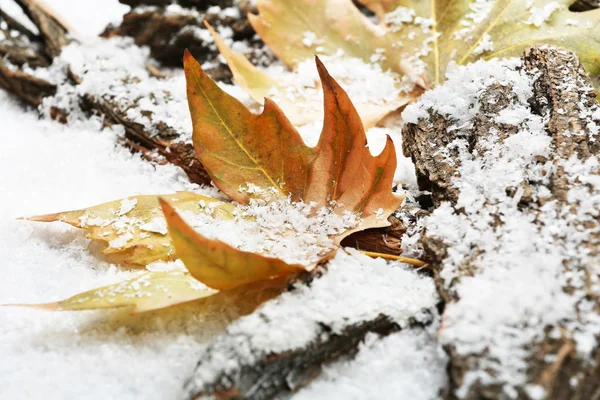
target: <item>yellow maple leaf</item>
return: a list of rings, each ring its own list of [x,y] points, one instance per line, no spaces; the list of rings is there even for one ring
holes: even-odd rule
[[[81,229],[85,230],[89,239],[102,243],[104,247],[102,253],[109,256],[110,261],[143,266],[158,260],[168,261],[176,259],[170,238],[167,234],[167,226],[156,195],[139,195],[98,205],[83,209],[25,218],[30,221],[47,222],[60,221]],[[233,218],[234,205],[191,192],[181,192],[163,196],[181,211],[189,211],[195,214],[206,213],[214,217],[222,219],[229,219]]]

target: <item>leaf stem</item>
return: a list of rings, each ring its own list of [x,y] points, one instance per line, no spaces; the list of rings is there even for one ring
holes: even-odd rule
[[[377,258],[377,257],[385,259],[390,260],[400,261],[417,267],[423,267],[428,264],[423,261],[416,259],[400,256],[393,255],[389,254],[373,252],[365,251],[360,251],[361,253],[370,257]]]

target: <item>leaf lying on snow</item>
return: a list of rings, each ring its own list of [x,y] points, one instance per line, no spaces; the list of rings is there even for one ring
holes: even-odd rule
[[[160,309],[214,295],[219,291],[207,287],[191,276],[189,272],[183,269],[176,269],[167,271],[146,272],[132,279],[81,293],[62,301],[52,303],[32,305],[19,305],[30,307],[56,311],[69,310],[86,310],[112,308],[129,308],[133,314]]]
[[[155,246],[162,243],[170,250],[172,245],[190,273],[182,272],[175,276],[153,273],[119,284],[86,292],[61,302],[41,306],[47,309],[68,310],[131,306],[138,312],[165,307],[255,282],[277,280],[311,268],[332,256],[343,237],[356,230],[388,226],[387,217],[401,204],[403,197],[392,193],[392,183],[396,162],[394,146],[390,138],[380,156],[371,156],[362,122],[346,93],[329,74],[317,57],[317,67],[324,91],[324,124],[319,143],[315,148],[308,147],[283,113],[272,101],[266,100],[263,113],[254,115],[241,103],[218,87],[186,50],[184,61],[190,110],[193,124],[193,141],[199,158],[216,185],[239,205],[230,204],[188,192],[164,196],[138,196],[86,209],[31,218],[35,221],[62,221],[88,230],[90,238],[108,243],[108,250],[127,254],[131,263],[173,258],[172,252],[161,248],[157,253]],[[254,222],[265,237],[261,247],[280,240],[273,254],[257,246],[252,253],[197,232],[180,217],[175,208],[195,216],[208,211],[214,218],[209,223],[225,218]],[[283,256],[296,249],[290,241],[302,244],[308,252],[300,262],[288,262]],[[159,222],[158,201],[168,225],[168,236]],[[212,288],[208,290],[198,289],[191,279],[195,279]]]
[[[334,201],[337,213],[361,213],[361,223],[358,229],[389,226],[387,218],[402,202],[402,197],[392,194],[393,175],[396,167],[395,147],[389,138],[381,154],[374,157],[367,146],[366,135],[359,116],[346,93],[329,74],[317,57],[317,67],[324,89],[324,125],[318,145],[313,149],[305,145],[299,134],[276,104],[267,99],[261,115],[254,115],[239,101],[222,90],[210,79],[190,53],[184,54],[184,65],[187,81],[189,102],[193,125],[193,141],[199,158],[217,186],[232,199],[245,204],[252,198],[290,197],[295,201],[315,202],[319,207],[330,207]],[[252,190],[247,187],[251,182]]]
[[[503,0],[488,1],[412,0],[359,0],[377,14],[391,43],[401,41],[400,54],[418,56],[424,63],[430,79],[437,84],[441,83],[450,60],[462,65],[481,58],[508,57],[520,55],[525,49],[537,43],[554,44],[574,50],[590,74],[600,73],[597,48],[600,44],[600,9],[586,12],[572,12],[568,9],[574,0],[541,0],[525,1]],[[335,1],[325,0],[324,4]]]
[[[161,199],[161,204],[168,226],[169,233],[173,241],[178,256],[183,262],[193,277],[214,289],[224,290],[258,281],[274,279],[297,273],[304,270],[304,266],[296,264],[289,264],[279,259],[258,254],[239,250],[221,241],[207,238],[195,231],[177,214],[176,210],[165,201]]]
[[[359,110],[366,126],[371,126],[387,113],[415,99],[420,94],[420,90],[443,81],[447,66],[452,61],[461,65],[483,58],[518,56],[526,48],[537,43],[557,44],[576,51],[589,74],[600,74],[597,52],[600,43],[600,9],[576,14],[567,9],[573,0],[548,1],[544,0],[522,1],[502,0],[359,0],[378,15],[379,25],[373,22],[362,14],[351,0],[257,0],[258,15],[249,14],[249,19],[256,32],[287,67],[294,69],[315,55],[360,59],[369,64],[374,63],[396,74],[398,82],[414,83],[417,89],[406,89],[397,97],[377,106],[377,113],[369,110],[369,101],[360,102]],[[296,123],[301,123],[314,117],[297,105],[298,101],[288,87],[258,71],[241,55],[233,53],[219,37],[214,39],[233,72],[236,82],[256,100],[269,93],[280,101],[283,109],[301,117]]]
[[[106,246],[101,253],[110,255],[112,261],[119,261],[128,264],[145,265],[158,260],[175,260],[172,243],[167,234],[167,226],[156,195],[139,195],[120,200],[110,202],[83,209],[31,217],[26,218],[31,221],[48,222],[60,221],[85,230],[89,239],[101,242]],[[175,194],[164,196],[180,210],[187,210],[196,214],[204,212],[222,219],[228,219],[233,218],[232,212],[235,208],[233,205],[191,192],[180,192]]]

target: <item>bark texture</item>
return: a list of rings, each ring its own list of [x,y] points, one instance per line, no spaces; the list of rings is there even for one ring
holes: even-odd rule
[[[49,66],[53,58],[60,53],[60,49],[69,42],[66,29],[62,23],[49,14],[35,2],[30,0],[19,0],[17,2],[28,16],[33,20],[40,31],[40,35],[36,35],[9,15],[0,9],[0,31],[4,39],[0,45],[0,88],[12,93],[30,105],[37,106],[41,104],[43,98],[56,93],[56,86],[42,78],[35,76],[32,68],[45,67]]]
[[[532,114],[546,117],[545,132],[551,139],[550,156],[538,158],[538,165],[550,166],[549,180],[523,181],[518,186],[506,188],[507,200],[518,198],[518,212],[538,226],[538,235],[561,248],[571,246],[572,238],[545,228],[548,221],[543,219],[544,205],[552,205],[564,211],[565,228],[588,234],[572,251],[578,256],[564,259],[562,275],[556,279],[565,282],[563,290],[567,295],[581,293],[583,301],[590,301],[589,309],[584,313],[575,306],[572,311],[582,329],[587,329],[595,315],[600,315],[600,299],[596,292],[597,265],[600,261],[600,221],[597,214],[582,214],[583,202],[571,199],[570,190],[581,184],[575,176],[567,173],[565,165],[574,160],[579,164],[595,163],[600,152],[600,142],[590,116],[598,107],[593,86],[574,53],[555,47],[533,47],[522,56],[524,70],[539,74],[533,86],[533,94],[529,100]],[[520,130],[517,126],[499,123],[496,118],[500,112],[518,103],[512,87],[492,83],[481,95],[478,101],[479,110],[466,132],[452,128],[452,121],[430,108],[428,117],[407,125],[403,131],[403,152],[415,162],[420,189],[431,191],[435,208],[449,203],[458,216],[466,212],[458,206],[462,186],[461,166],[464,161],[481,158],[491,151],[489,143],[496,142],[500,147]],[[559,324],[560,335],[551,335],[552,325],[540,328],[537,338],[522,348],[526,355],[526,382],[518,385],[512,394],[521,399],[533,398],[531,386],[540,387],[548,399],[593,399],[600,393],[600,352],[596,346],[587,360],[576,352],[577,341],[574,328]],[[476,281],[486,267],[478,262],[491,250],[474,246],[457,266],[450,261],[462,243],[453,243],[428,231],[427,224],[422,240],[426,255],[436,271],[439,292],[446,301],[446,311],[475,299],[460,291],[462,280]],[[481,352],[473,353],[462,351],[451,341],[444,344],[451,360],[449,370],[453,385],[453,396],[469,399],[493,399],[506,397],[503,378],[492,373],[490,379],[472,379],[472,373],[494,364],[494,354],[498,349],[488,347]],[[494,198],[481,205],[490,209],[492,229],[499,233],[506,216],[498,213],[501,208]],[[570,283],[571,273],[582,274],[584,289],[577,288]],[[591,199],[598,195],[598,187],[583,185]],[[487,222],[469,220],[465,213],[463,223],[475,227]],[[467,143],[468,159],[456,143],[458,139]],[[448,279],[446,268],[456,266],[456,275]],[[520,328],[508,324],[495,328],[500,331]],[[490,327],[474,325],[470,328],[476,331]],[[444,329],[453,329],[442,325],[440,338],[444,339]],[[481,312],[485,313],[489,305],[481,304]],[[456,340],[461,341],[462,334],[454,332]],[[515,264],[515,280],[519,278]],[[597,168],[592,174],[599,175]]]
[[[122,36],[132,37],[138,46],[149,46],[152,56],[166,66],[180,67],[184,50],[188,49],[196,59],[213,62],[213,66],[206,68],[207,73],[215,80],[231,82],[232,75],[227,65],[217,59],[218,53],[208,31],[204,25],[204,20],[219,31],[225,29],[230,30],[232,39],[246,43],[244,54],[256,65],[266,65],[271,63],[275,58],[265,47],[260,39],[255,37],[255,33],[247,18],[248,13],[257,13],[256,7],[249,1],[240,1],[235,4],[231,1],[213,2],[194,1],[182,3],[185,7],[178,10],[166,9],[162,3],[158,7],[151,9],[142,7],[133,9],[125,16],[120,26],[109,26],[101,36],[107,37]],[[207,3],[212,6],[217,5],[229,12],[210,10]],[[130,2],[138,6],[146,3],[140,2]]]

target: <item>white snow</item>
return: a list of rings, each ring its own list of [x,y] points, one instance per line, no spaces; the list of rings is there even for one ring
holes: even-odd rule
[[[38,119],[35,112],[24,110],[4,93],[0,91],[0,109],[3,143],[0,159],[4,167],[0,173],[0,189],[4,195],[0,212],[0,256],[1,262],[0,304],[47,302],[62,299],[83,291],[133,277],[137,272],[114,267],[98,259],[81,231],[60,223],[42,224],[15,220],[20,216],[46,213],[66,209],[75,209],[140,193],[150,194],[190,189],[183,172],[172,166],[154,166],[116,145],[114,132],[101,129],[101,121],[93,119],[88,122],[69,126]],[[0,307],[0,399],[54,399],[75,398],[98,399],[160,399],[176,397],[200,350],[199,343],[207,341],[222,329],[236,312],[234,304],[222,312],[223,305],[203,306],[196,304],[170,311],[132,318],[92,312],[74,313],[54,313],[18,308]]]
[[[361,346],[355,360],[341,360],[325,367],[317,379],[295,396],[293,400],[331,400],[331,393],[335,393],[336,397],[349,400],[380,399],[393,397],[399,399],[432,400],[441,399],[443,390],[448,384],[445,369],[447,356],[436,343],[434,327],[426,329],[413,329],[399,332],[380,339],[376,334],[370,333]],[[390,378],[389,372],[394,370],[394,377]]]
[[[525,23],[538,27],[542,26],[542,24],[548,20],[555,11],[563,7],[564,6],[555,1],[551,1],[540,8],[532,7],[529,9],[530,15]]]

